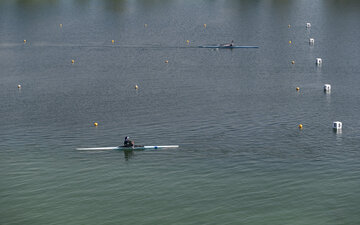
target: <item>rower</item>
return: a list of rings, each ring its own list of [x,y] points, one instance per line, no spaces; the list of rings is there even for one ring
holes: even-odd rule
[[[232,39],[232,43],[231,41],[230,46],[233,46],[234,41]]]
[[[131,141],[128,136],[126,136],[124,142],[124,147],[133,147],[134,145],[134,141]]]

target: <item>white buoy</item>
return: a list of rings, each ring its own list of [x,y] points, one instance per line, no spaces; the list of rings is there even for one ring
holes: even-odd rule
[[[316,63],[317,65],[321,65],[322,63],[322,59],[320,58],[316,58]]]
[[[342,129],[342,122],[338,121],[334,121],[336,122],[333,122],[333,129],[340,130]]]
[[[326,92],[330,92],[331,90],[331,85],[329,84],[324,84],[324,91]]]
[[[311,27],[311,23],[306,23],[306,27],[309,28]]]
[[[309,40],[309,44],[312,45],[314,45],[314,38],[310,38]]]

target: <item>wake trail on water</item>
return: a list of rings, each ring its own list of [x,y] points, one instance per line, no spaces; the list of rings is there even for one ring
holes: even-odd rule
[[[153,45],[127,45],[105,44],[96,43],[92,44],[83,44],[61,43],[39,42],[28,42],[26,43],[0,43],[0,48],[10,48],[22,46],[31,47],[59,47],[82,48],[129,48],[152,49],[181,49],[192,48],[190,49],[197,48],[228,48],[230,47],[224,47],[217,45],[211,45],[189,46],[175,46]],[[259,46],[233,46],[229,49],[238,48],[259,48]]]

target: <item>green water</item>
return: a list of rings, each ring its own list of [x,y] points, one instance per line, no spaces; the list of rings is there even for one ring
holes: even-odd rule
[[[359,65],[360,4],[356,1],[265,1],[199,1],[81,0],[59,1],[0,1],[0,8],[0,148],[0,224],[275,224],[358,224],[360,220],[360,199],[359,134],[360,92]],[[163,149],[127,152],[119,151],[76,151],[77,147],[119,146],[127,135],[138,144],[151,145],[180,145],[179,149]],[[233,40],[236,45],[257,45],[259,49],[204,49],[197,46],[225,43]],[[343,132],[335,132],[331,129],[333,121],[343,121]],[[326,82],[332,85],[332,93],[323,93],[323,86]],[[317,57],[324,59],[321,68],[314,65]],[[308,39],[315,38],[315,46],[309,46]],[[309,30],[305,26],[308,21],[313,25]],[[297,129],[301,122],[303,130]]]

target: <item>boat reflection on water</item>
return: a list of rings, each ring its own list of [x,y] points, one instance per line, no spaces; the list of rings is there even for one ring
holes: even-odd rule
[[[126,150],[122,151],[124,152],[124,157],[126,161],[127,161],[132,158],[133,158],[134,154],[134,151],[132,150]]]

